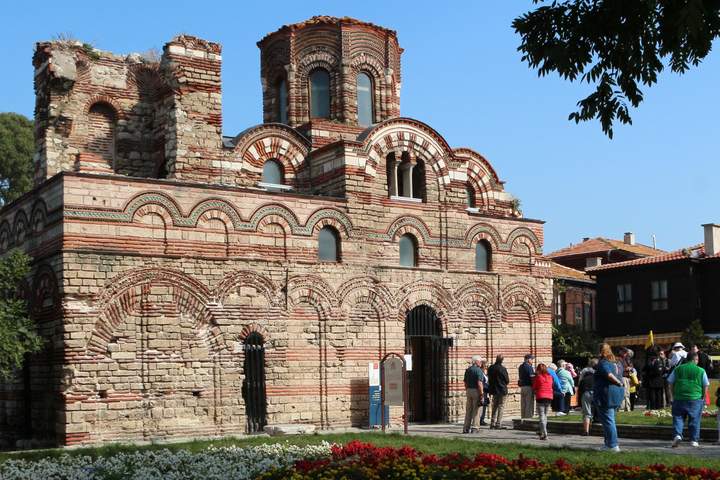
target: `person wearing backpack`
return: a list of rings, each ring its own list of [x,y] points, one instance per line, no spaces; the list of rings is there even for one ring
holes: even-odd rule
[[[589,366],[580,371],[578,385],[578,392],[583,418],[583,433],[585,436],[589,436],[595,408],[593,404],[593,392],[595,368],[597,367],[598,359],[590,359]]]
[[[596,406],[597,415],[603,427],[604,435],[604,449],[613,452],[619,452],[617,430],[615,420],[616,411],[620,406],[624,398],[624,388],[622,380],[622,374],[611,348],[607,343],[603,343],[600,348],[598,365],[594,374],[593,401]]]

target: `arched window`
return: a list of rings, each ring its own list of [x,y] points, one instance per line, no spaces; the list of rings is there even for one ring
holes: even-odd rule
[[[389,154],[386,159],[387,165],[387,173],[388,189],[390,197],[401,200],[405,200],[412,199],[417,202],[425,200],[425,170],[423,161],[418,159],[412,162],[408,152],[403,152],[399,161],[394,153]]]
[[[283,183],[283,172],[282,165],[277,161],[272,159],[268,160],[264,163],[262,177],[262,182],[267,184],[282,185]]]
[[[318,257],[320,261],[334,262],[338,262],[340,258],[340,238],[337,232],[333,227],[325,226],[320,230],[318,238]]]
[[[406,234],[401,236],[399,241],[400,261],[400,266],[409,267],[417,267],[417,243],[414,237],[410,234]]]
[[[285,78],[280,78],[276,85],[276,96],[275,94],[276,102],[276,121],[280,123],[288,123],[288,99],[287,84]]]
[[[330,118],[330,75],[325,69],[316,69],[311,73],[309,78],[310,82],[310,118]]]
[[[116,119],[114,110],[110,105],[101,102],[93,104],[88,111],[88,138],[87,149],[89,153],[93,153],[103,159],[106,166],[110,169],[114,169],[115,151]]]
[[[362,72],[357,75],[356,85],[357,91],[357,104],[358,124],[361,126],[368,126],[372,124],[374,119],[373,110],[373,95],[372,80],[368,74]]]
[[[468,184],[467,186],[466,184],[466,203],[468,208],[476,208],[476,199],[475,192],[472,186]]]
[[[475,270],[480,272],[485,271],[490,271],[491,263],[491,246],[485,240],[481,240],[476,244],[475,251]]]

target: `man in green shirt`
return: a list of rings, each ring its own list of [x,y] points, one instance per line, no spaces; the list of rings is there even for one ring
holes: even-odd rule
[[[684,426],[684,417],[688,416],[688,427],[692,447],[698,447],[701,417],[704,404],[705,392],[709,385],[709,381],[705,370],[698,366],[698,354],[690,351],[687,355],[685,363],[677,366],[667,378],[668,383],[672,385],[673,390],[672,414],[673,418],[674,438],[671,447],[677,447],[682,439],[682,434]]]

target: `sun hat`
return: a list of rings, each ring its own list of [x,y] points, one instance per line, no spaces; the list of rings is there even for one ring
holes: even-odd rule
[[[673,345],[672,349],[680,348],[685,349],[685,347],[681,342],[677,342]]]

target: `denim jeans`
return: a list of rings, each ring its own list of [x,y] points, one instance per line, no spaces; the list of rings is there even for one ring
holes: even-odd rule
[[[674,436],[678,436],[682,438],[684,423],[684,417],[688,416],[688,428],[691,441],[699,441],[701,416],[705,399],[691,400],[680,400],[674,399],[672,405],[672,410],[674,432]]]
[[[613,448],[619,445],[615,420],[616,408],[608,408],[598,405],[597,406],[597,416],[603,426],[604,438],[604,443],[607,448]]]
[[[564,394],[556,392],[554,392],[553,395],[553,410],[557,412],[563,412],[565,411],[565,407],[564,403],[565,398]]]

